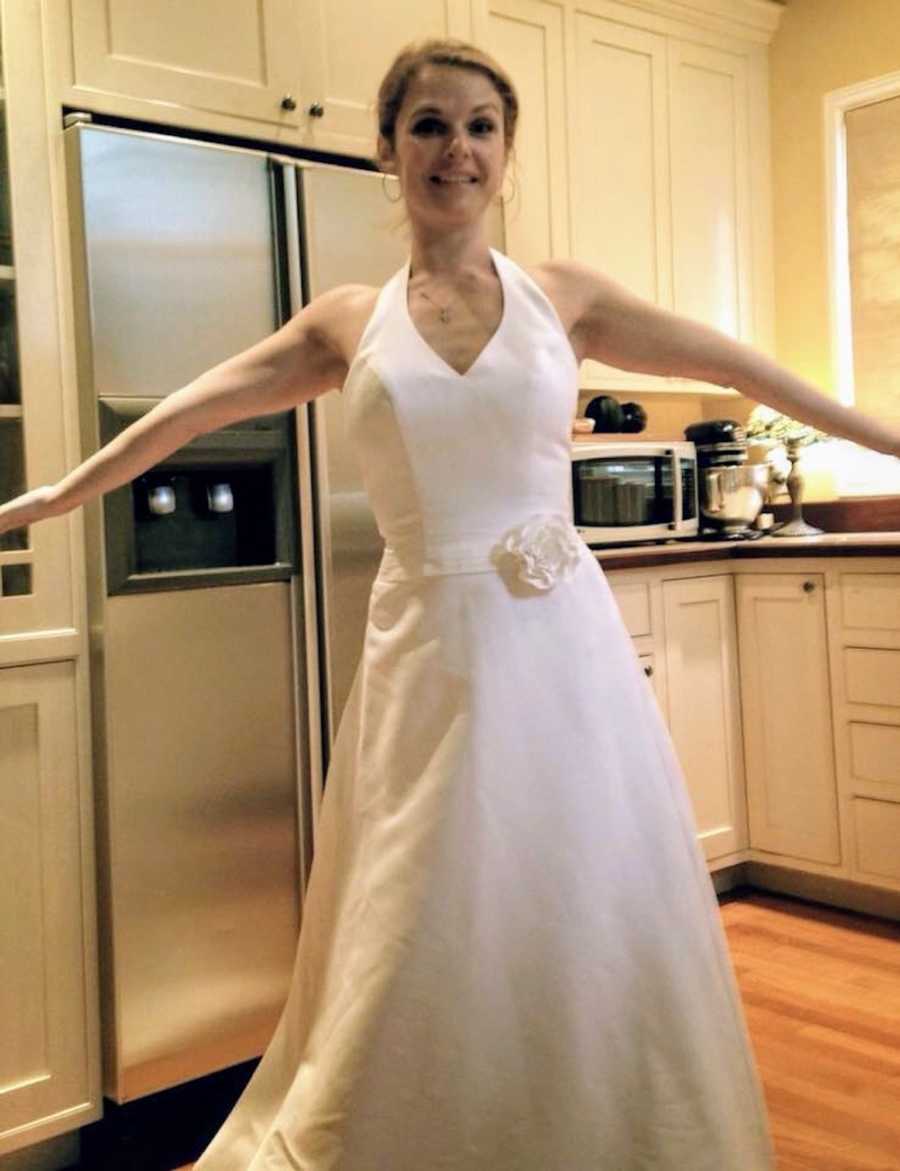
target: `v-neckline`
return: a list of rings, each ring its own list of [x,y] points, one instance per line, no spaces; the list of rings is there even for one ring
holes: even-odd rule
[[[409,309],[408,293],[411,265],[411,256],[406,262],[401,290],[402,307],[407,323],[423,348],[447,371],[460,380],[466,380],[482,361],[488,351],[494,344],[504,327],[507,318],[508,302],[508,293],[502,270],[502,261],[498,260],[498,255],[494,249],[489,248],[491,260],[500,285],[502,302],[501,316],[496,328],[466,370],[461,372],[454,367],[434,349],[417,327]]]

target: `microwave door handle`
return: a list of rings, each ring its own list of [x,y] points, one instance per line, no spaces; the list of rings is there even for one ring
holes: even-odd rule
[[[680,528],[683,517],[683,511],[681,469],[681,463],[677,448],[671,452],[673,464],[672,472],[673,480],[673,528]]]

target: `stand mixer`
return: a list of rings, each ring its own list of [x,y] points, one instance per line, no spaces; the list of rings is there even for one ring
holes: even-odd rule
[[[765,531],[751,527],[768,499],[771,473],[769,464],[748,464],[747,436],[743,428],[734,420],[711,420],[690,425],[684,430],[685,439],[695,444],[697,455],[701,539],[752,540],[763,536]]]

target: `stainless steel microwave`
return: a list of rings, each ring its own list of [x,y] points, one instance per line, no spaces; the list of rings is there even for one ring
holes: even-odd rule
[[[699,529],[696,445],[687,441],[667,442],[638,441],[612,442],[574,441],[572,447],[572,503],[574,524],[585,541],[592,546],[696,537]]]

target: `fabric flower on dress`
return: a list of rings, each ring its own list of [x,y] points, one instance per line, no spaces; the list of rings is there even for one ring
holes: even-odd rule
[[[570,521],[557,513],[537,516],[509,531],[502,541],[502,550],[515,558],[518,563],[517,579],[541,590],[549,590],[561,579],[571,577],[579,561],[581,541]]]

